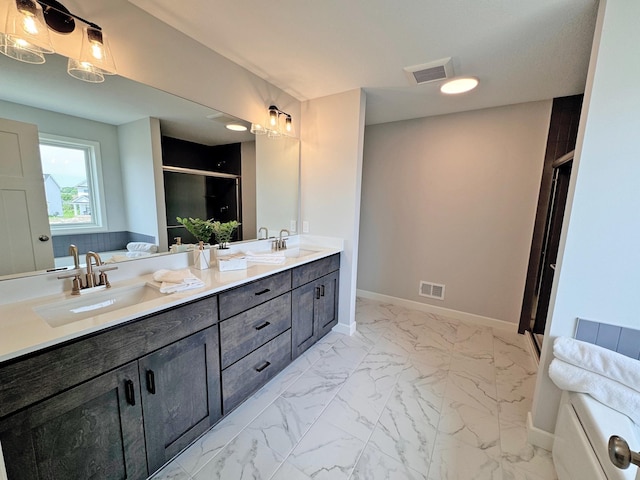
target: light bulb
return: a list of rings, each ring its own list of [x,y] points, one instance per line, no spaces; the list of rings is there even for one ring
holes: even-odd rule
[[[32,35],[36,35],[39,33],[35,19],[32,15],[25,13],[24,15],[22,25],[23,23],[23,29],[28,33]]]
[[[286,119],[285,120],[285,128],[287,132],[291,132],[292,130],[292,120],[290,115],[287,115]]]
[[[273,109],[270,109],[269,112],[269,122],[271,126],[277,126],[278,120],[278,114],[277,110]]]

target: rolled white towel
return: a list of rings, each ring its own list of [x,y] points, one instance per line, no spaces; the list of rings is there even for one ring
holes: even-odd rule
[[[635,424],[640,424],[640,394],[635,390],[605,376],[589,371],[555,358],[549,366],[549,376],[558,387],[563,390],[586,393],[605,405],[628,416]]]
[[[157,253],[158,249],[158,246],[154,244],[145,242],[129,242],[126,247],[129,252],[138,252]]]
[[[571,364],[612,379],[640,392],[640,361],[634,359],[608,349],[592,344],[567,337],[558,337],[554,340],[553,351],[555,357]]]

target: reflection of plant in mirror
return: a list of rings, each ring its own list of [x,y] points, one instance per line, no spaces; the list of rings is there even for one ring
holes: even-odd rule
[[[213,231],[220,248],[224,249],[228,248],[228,244],[230,241],[234,231],[237,229],[240,223],[234,220],[228,222],[222,223],[218,221],[213,222]]]
[[[207,243],[214,233],[214,224],[220,222],[213,222],[213,220],[204,220],[197,218],[186,218],[176,217],[177,221],[181,224],[200,242]]]

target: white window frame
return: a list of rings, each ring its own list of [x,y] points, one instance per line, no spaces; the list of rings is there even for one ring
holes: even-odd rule
[[[44,133],[39,133],[39,143],[52,146],[65,147],[70,147],[85,150],[86,154],[85,156],[87,176],[87,183],[90,188],[93,222],[84,224],[54,225],[50,225],[52,235],[86,234],[104,232],[108,231],[106,212],[106,205],[102,172],[102,166],[100,148],[100,143],[95,141],[88,140]]]

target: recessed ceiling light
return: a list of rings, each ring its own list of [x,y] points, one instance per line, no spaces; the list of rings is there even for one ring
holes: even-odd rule
[[[246,131],[247,129],[247,127],[243,125],[239,124],[231,123],[225,125],[227,129],[234,131],[239,131],[237,132]]]
[[[449,81],[443,84],[440,88],[441,92],[447,94],[458,94],[462,93],[467,92],[473,89],[477,86],[479,82],[477,78],[473,77],[464,77],[462,78],[457,78]]]

